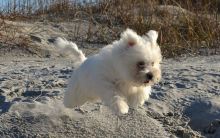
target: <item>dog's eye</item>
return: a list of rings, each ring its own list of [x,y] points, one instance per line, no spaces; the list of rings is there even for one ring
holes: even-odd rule
[[[145,62],[144,61],[140,61],[136,64],[140,66],[146,65],[145,64]]]
[[[151,65],[154,66],[154,62],[151,62]]]
[[[144,61],[140,61],[138,62],[137,63],[137,67],[141,69],[145,68],[145,62]]]

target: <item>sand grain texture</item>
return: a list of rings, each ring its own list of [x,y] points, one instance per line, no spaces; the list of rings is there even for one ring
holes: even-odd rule
[[[110,110],[99,102],[95,103],[88,103],[80,108],[72,109],[67,109],[62,106],[62,98],[69,78],[74,68],[71,60],[63,58],[8,58],[2,57],[0,64],[1,69],[0,86],[0,109],[1,113],[0,120],[0,137],[32,137],[36,136],[43,137],[98,137],[169,137],[199,137],[203,136],[212,137],[219,137],[220,121],[220,103],[219,105],[220,97],[219,85],[220,79],[220,56],[214,56],[206,57],[198,56],[200,57],[182,58],[177,60],[171,59],[163,61],[163,78],[161,82],[154,87],[150,100],[142,107],[135,110],[130,110],[129,114],[119,117],[115,116]]]

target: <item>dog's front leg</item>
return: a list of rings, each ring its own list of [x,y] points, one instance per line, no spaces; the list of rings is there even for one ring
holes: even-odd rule
[[[135,92],[134,92],[129,95],[128,100],[129,106],[133,107],[134,108],[139,107],[137,106],[142,106],[145,102],[145,101],[149,99],[151,88],[149,87],[139,87],[141,88],[137,88]]]
[[[124,114],[128,113],[129,107],[125,99],[126,98],[124,98],[120,96],[115,96],[112,98],[111,107],[116,113],[120,115],[120,114]]]
[[[101,98],[104,103],[108,105],[106,106],[109,106],[115,113],[119,115],[128,113],[129,107],[127,103],[127,100],[121,96],[120,96],[109,91],[108,90],[108,94],[105,93]]]

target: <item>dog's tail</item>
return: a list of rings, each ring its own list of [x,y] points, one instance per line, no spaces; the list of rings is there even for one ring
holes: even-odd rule
[[[72,58],[76,64],[77,65],[79,65],[86,60],[86,58],[82,51],[79,49],[78,48],[76,44],[63,38],[58,37],[54,42],[54,44],[60,51],[61,49],[61,54],[68,57]]]

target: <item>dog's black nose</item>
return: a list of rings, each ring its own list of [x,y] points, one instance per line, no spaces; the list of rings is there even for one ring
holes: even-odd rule
[[[152,80],[153,76],[154,75],[150,72],[146,74],[146,79],[148,80]]]

